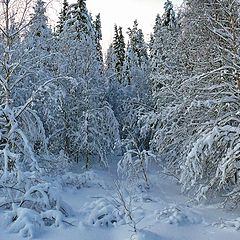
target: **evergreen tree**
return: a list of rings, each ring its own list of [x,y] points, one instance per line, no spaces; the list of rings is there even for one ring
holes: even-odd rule
[[[66,0],[63,1],[62,9],[60,13],[58,24],[56,28],[57,28],[56,32],[58,36],[63,30],[64,26],[64,25],[67,19],[67,14],[69,6],[68,1]]]
[[[175,28],[176,28],[177,24],[176,20],[175,11],[174,11],[172,2],[169,0],[167,0],[164,5],[164,9],[165,11],[163,15],[163,23],[162,21],[163,26],[169,27],[167,28],[170,30],[171,30]]]
[[[146,80],[149,73],[149,60],[147,50],[147,45],[145,42],[143,33],[141,29],[138,29],[138,24],[136,20],[134,22],[133,29],[129,28],[128,34],[129,36],[129,41],[126,54],[126,60],[124,66],[124,72],[127,84],[132,84],[139,87],[139,93],[144,94],[144,93],[148,88],[147,89],[145,78]]]
[[[150,63],[151,67],[151,72],[149,84],[151,85],[151,90],[156,103],[158,96],[161,97],[159,93],[160,89],[164,86],[165,82],[169,81],[168,85],[171,84],[169,78],[171,78],[173,72],[180,75],[181,67],[179,58],[181,54],[178,50],[177,46],[178,42],[178,38],[181,30],[177,21],[173,7],[172,3],[168,0],[165,4],[165,12],[162,17],[158,14],[155,21],[154,30],[152,40],[150,53],[151,59]]]
[[[114,33],[113,46],[114,52],[112,53],[116,56],[113,58],[115,61],[115,70],[119,83],[122,83],[122,79],[123,75],[122,74],[124,61],[125,59],[125,45],[124,38],[121,27],[118,28],[116,24],[114,27]]]
[[[153,32],[150,36],[150,48],[149,46],[150,54],[150,59],[154,58],[154,57],[159,55],[158,53],[158,49],[159,49],[161,45],[160,41],[158,44],[154,42],[158,39],[159,41],[161,38],[161,36],[159,35],[161,32],[162,20],[159,14],[157,14],[155,21],[155,26],[154,24]],[[156,46],[153,45],[158,45]]]
[[[144,111],[148,111],[148,107],[150,107],[151,103],[149,88],[147,81],[149,74],[149,61],[147,51],[147,44],[145,43],[143,34],[141,29],[139,29],[137,21],[135,20],[133,28],[128,31],[129,36],[129,40],[125,56],[124,69],[123,75],[124,79],[125,87],[120,90],[126,93],[121,93],[123,97],[119,107],[122,109],[122,114],[120,122],[122,127],[122,137],[129,140],[135,142],[140,149],[144,149],[145,141],[141,138],[140,134],[140,130],[138,125],[140,116],[142,115]]]
[[[144,38],[144,36],[142,30],[138,28],[138,23],[136,19],[134,22],[133,28],[131,29],[130,27],[128,30],[129,40],[129,44],[137,58],[138,62],[139,63],[137,63],[140,68],[144,68],[147,67],[148,63],[147,45],[146,44]]]
[[[98,54],[98,58],[100,63],[103,64],[103,58],[101,42],[102,38],[101,22],[101,18],[99,13],[96,17],[96,18],[94,22],[95,35],[96,43],[96,47]]]
[[[35,7],[33,7],[34,11],[34,12],[31,17],[31,23],[29,28],[29,32],[31,32],[34,38],[35,37],[36,37],[35,41],[37,42],[38,37],[46,38],[50,36],[51,35],[51,31],[47,24],[48,20],[47,16],[46,15],[46,11],[45,2],[42,0],[37,0]],[[41,40],[38,41],[41,42]]]
[[[22,47],[28,50],[28,54],[26,57],[26,62],[25,67],[30,70],[31,68],[31,73],[22,83],[21,87],[22,89],[18,96],[18,100],[20,100],[23,102],[30,97],[33,91],[37,91],[40,85],[44,84],[47,81],[54,78],[54,57],[53,46],[54,41],[53,36],[51,30],[48,25],[48,19],[46,15],[46,4],[42,0],[38,0],[35,5],[33,9],[34,11],[31,16],[31,21],[28,29],[22,42]],[[34,103],[33,103],[31,108],[38,112],[40,118],[44,123],[44,127],[48,136],[51,123],[51,109],[57,106],[54,103],[53,97],[55,94],[56,81],[48,84],[47,88],[42,88],[42,90],[35,99]]]
[[[72,31],[76,34],[79,39],[90,38],[92,42],[93,41],[95,36],[94,31],[93,22],[92,24],[92,19],[88,11],[86,4],[86,0],[79,0],[75,3],[69,6],[69,10],[67,13],[67,25],[72,28]]]
[[[109,78],[110,77],[114,74],[115,70],[115,66],[114,65],[115,61],[114,56],[115,58],[113,44],[110,44],[108,50],[107,48],[106,61],[105,59],[106,67],[106,74]]]
[[[118,31],[119,31],[118,37],[119,35],[118,42],[118,48],[117,53],[119,60],[119,65],[122,67],[124,63],[125,57],[124,58],[125,54],[125,46],[126,48],[124,38],[122,30],[122,27],[119,27]]]
[[[162,20],[159,14],[157,14],[155,21],[154,29],[152,36],[151,34],[150,53],[150,64],[151,72],[150,79],[149,81],[152,93],[153,94],[158,89],[162,87],[162,84],[156,81],[157,78],[156,75],[161,74],[159,70],[162,68],[163,62],[163,56],[162,58],[163,52],[163,36],[164,38],[162,31]]]
[[[150,56],[150,71],[149,84],[151,88],[153,107],[142,119],[142,127],[145,136],[150,136],[150,141],[149,143],[152,150],[160,154],[165,161],[163,164],[170,171],[176,171],[175,164],[176,155],[180,156],[182,151],[179,147],[179,142],[183,141],[182,136],[182,132],[178,132],[179,138],[171,134],[177,132],[176,126],[181,124],[182,121],[179,115],[182,110],[183,98],[179,92],[182,82],[181,66],[179,63],[179,57],[181,53],[178,47],[178,42],[181,30],[175,17],[175,13],[171,2],[167,1],[165,4],[165,11],[162,17],[159,14],[156,16],[151,43]],[[183,126],[179,127],[179,131],[186,131]],[[171,167],[167,167],[169,163]]]

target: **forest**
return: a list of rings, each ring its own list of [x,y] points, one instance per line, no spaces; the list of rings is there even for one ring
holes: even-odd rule
[[[89,204],[85,213],[95,219],[83,224],[105,226],[127,224],[132,230],[131,239],[138,240],[177,239],[179,238],[158,238],[138,228],[138,221],[133,206],[142,201],[153,201],[153,195],[157,193],[156,187],[167,178],[174,182],[183,196],[188,196],[193,206],[217,204],[218,208],[231,209],[239,215],[240,189],[240,34],[240,2],[236,0],[185,0],[177,11],[170,0],[165,0],[163,13],[156,16],[149,42],[147,41],[137,20],[130,24],[126,34],[122,27],[114,24],[114,38],[106,53],[102,49],[102,31],[100,14],[93,16],[88,9],[86,0],[78,0],[72,4],[64,0],[56,27],[50,27],[46,10],[48,3],[43,0],[2,0],[0,10],[0,225],[16,235],[3,235],[1,239],[35,238],[45,228],[54,226],[58,227],[73,228],[76,224],[76,213],[65,198],[61,197],[61,190],[72,188],[81,193],[82,189],[105,185],[100,180],[111,170],[114,177],[105,181],[113,184],[112,201],[101,199]],[[233,221],[225,221],[222,225],[240,228],[240,218]],[[177,211],[170,207],[164,212],[169,215]],[[117,240],[118,238],[104,236],[103,240]],[[104,210],[98,207],[104,204]],[[99,238],[85,238],[93,240]]]

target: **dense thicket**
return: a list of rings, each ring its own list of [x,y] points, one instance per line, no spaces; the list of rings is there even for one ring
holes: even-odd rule
[[[104,62],[101,44],[102,36],[100,14],[93,20],[84,0],[71,4],[64,0],[55,33],[49,28],[45,2],[41,0],[26,2],[21,12],[16,10],[19,6],[17,0],[8,0],[3,2],[1,13],[3,17],[0,23],[0,197],[0,206],[11,208],[13,203],[19,207],[31,208],[37,201],[36,212],[46,211],[54,207],[61,211],[57,201],[52,198],[43,176],[47,174],[63,171],[66,166],[76,162],[89,169],[92,164],[108,166],[111,154],[117,153],[123,156],[118,164],[118,172],[126,177],[128,181],[135,182],[145,188],[149,188],[148,169],[150,163],[154,161],[166,172],[176,177],[182,185],[184,191],[189,191],[196,196],[198,200],[212,196],[223,196],[227,203],[239,201],[239,157],[240,152],[239,109],[240,68],[239,61],[239,40],[240,34],[239,3],[235,0],[185,0],[177,16],[171,1],[167,0],[164,6],[164,13],[157,15],[149,45],[146,41],[136,19],[127,32],[127,43],[121,27],[114,25],[114,38]],[[40,205],[38,198],[47,197],[51,199],[47,208]],[[29,8],[33,10],[31,14],[27,15]]]

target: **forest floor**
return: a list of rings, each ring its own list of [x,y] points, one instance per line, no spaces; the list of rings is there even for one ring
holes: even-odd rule
[[[116,194],[118,189],[116,184],[114,184],[116,177],[115,171],[98,170],[91,170],[92,177],[87,184],[83,184],[82,187],[69,185],[64,187],[60,190],[62,198],[65,201],[72,207],[74,214],[72,217],[66,219],[66,223],[57,227],[44,227],[37,233],[34,239],[43,240],[150,240],[224,240],[228,239],[235,240],[240,240],[240,231],[236,230],[237,224],[233,223],[240,215],[239,211],[220,208],[218,204],[212,205],[203,204],[197,205],[190,201],[188,197],[180,192],[180,187],[173,178],[159,173],[149,175],[151,182],[151,188],[147,191],[140,191],[136,194],[131,195],[128,191],[122,192],[127,205],[136,224],[138,234],[134,233],[131,222],[123,218],[118,208],[112,206],[120,199]],[[8,229],[1,224],[1,211],[0,214],[0,240],[17,240],[24,239],[18,234],[9,233]],[[76,175],[78,171],[76,167],[74,171]]]

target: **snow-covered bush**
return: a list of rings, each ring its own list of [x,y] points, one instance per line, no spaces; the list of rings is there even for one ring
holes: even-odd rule
[[[181,181],[183,184],[183,189],[187,190],[193,187],[197,187],[197,199],[205,198],[210,194],[216,194],[220,192],[226,196],[234,195],[237,196],[237,191],[233,190],[238,187],[239,180],[238,178],[240,150],[239,149],[240,143],[239,139],[240,135],[238,115],[234,115],[225,117],[214,126],[210,126],[200,132],[195,142],[191,145],[184,164],[182,167]]]
[[[134,232],[137,232],[137,224],[143,219],[144,215],[141,207],[137,205],[137,201],[134,194],[130,193],[129,191],[118,184],[116,184],[116,193],[112,197],[106,198],[101,198],[97,200],[90,203],[85,204],[82,209],[82,214],[84,218],[84,224],[91,225],[103,227],[108,227],[121,225],[125,224],[129,225]]]
[[[142,150],[140,149],[137,144],[133,139],[129,140],[126,140],[127,144],[126,145],[126,151],[121,159],[118,164],[118,174],[123,177],[128,181],[131,183],[135,184],[144,188],[148,188],[150,187],[150,183],[148,177],[148,166],[150,161],[155,159],[155,155],[150,152],[152,151]]]
[[[40,183],[31,187],[15,199],[11,206],[9,206],[10,210],[6,210],[4,218],[6,224],[10,232],[19,233],[24,237],[28,237],[33,238],[38,230],[45,225],[48,226],[53,225],[57,227],[62,225],[66,223],[65,219],[74,215],[73,211],[69,205],[63,201],[58,193],[57,187],[53,187],[50,183]],[[6,202],[2,204],[6,207],[11,203]]]
[[[194,224],[198,224],[202,222],[202,218],[196,213],[188,209],[180,207],[172,206],[173,207],[166,208],[160,211],[156,211],[156,219],[160,221],[163,221],[170,224],[175,224],[180,226],[185,225]]]
[[[26,208],[19,207],[13,206],[13,210],[11,212],[7,212],[4,217],[4,221],[8,220],[9,226],[9,232],[15,233],[19,233],[22,237],[31,238],[29,239],[34,238],[36,234],[44,224],[42,219],[40,215],[36,211]]]
[[[89,204],[89,203],[84,207],[84,211],[85,219],[84,223],[90,225],[92,225],[100,227],[112,227],[119,225],[126,224],[125,217],[125,212],[121,209],[116,208],[113,204],[111,200],[112,199],[99,199]]]
[[[223,219],[219,222],[213,224],[213,226],[216,226],[222,228],[234,228],[236,230],[240,230],[240,218],[235,218],[237,219],[229,220],[223,220]]]
[[[24,207],[28,207],[34,209],[38,212],[41,212],[56,208],[58,210],[63,212],[64,215],[68,216],[72,214],[71,209],[66,203],[62,201],[60,196],[59,194],[58,187],[52,185],[48,183],[40,183],[34,186],[33,186],[28,190],[26,192],[22,198],[20,204],[20,206]]]
[[[65,218],[63,213],[61,212],[63,211],[55,210],[48,210],[46,211],[41,213],[41,217],[47,226],[50,225],[54,225],[56,227],[62,226],[64,223],[65,222],[64,219]]]
[[[112,202],[116,208],[122,212],[124,212],[126,224],[130,225],[131,230],[136,233],[138,230],[138,224],[144,217],[144,213],[142,210],[141,206],[137,205],[137,203],[139,199],[135,191],[133,191],[129,190],[129,184],[125,182],[120,185],[116,182],[115,184],[116,188],[116,193],[112,198]],[[126,184],[128,185],[126,187],[125,183]]]
[[[95,173],[92,171],[87,171],[81,174],[78,174],[70,172],[65,173],[65,174],[60,177],[60,184],[64,187],[69,187],[79,189],[86,187],[85,188],[93,187],[97,186],[98,187],[105,188],[105,185],[103,181],[99,180],[99,176]]]

